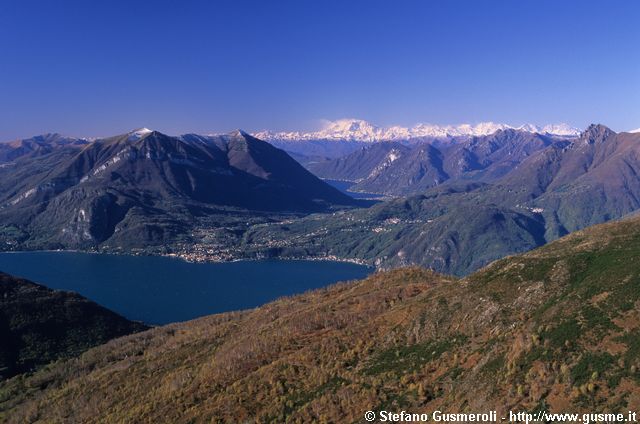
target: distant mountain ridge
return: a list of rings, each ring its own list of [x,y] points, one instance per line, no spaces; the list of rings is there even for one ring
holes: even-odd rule
[[[445,144],[421,143],[409,145],[396,142],[372,143],[344,157],[307,164],[307,168],[322,178],[337,180],[348,180],[356,183],[350,190],[399,196],[422,193],[432,187],[451,181],[461,180],[483,182],[492,182],[509,173],[529,156],[553,144],[564,145],[574,138],[565,138],[534,133],[522,130],[506,129],[484,136],[475,136]]]
[[[50,153],[55,149],[60,148],[78,148],[91,142],[88,139],[69,137],[56,133],[49,133],[25,139],[17,140],[8,142],[0,143],[0,163],[12,161],[24,156],[34,157]]]
[[[283,151],[240,130],[224,135],[210,137],[194,135],[174,137],[143,128],[125,134],[93,141],[74,148],[48,143],[48,150],[36,156],[25,154],[0,165],[0,236],[13,246],[20,245],[31,248],[74,248],[95,246],[109,240],[121,246],[156,244],[187,234],[199,217],[211,215],[214,211],[225,214],[228,208],[263,213],[304,213],[324,211],[337,206],[355,206],[357,202],[314,176]]]
[[[461,276],[505,255],[526,251],[586,226],[619,218],[640,209],[640,133],[615,133],[603,125],[592,125],[578,137],[557,137],[506,128],[488,136],[468,137],[449,144],[387,142],[368,144],[368,149],[360,149],[364,143],[334,142],[357,145],[360,150],[338,161],[329,161],[331,174],[318,175],[359,182],[354,188],[367,192],[389,193],[400,198],[365,209],[353,209],[364,205],[328,186],[282,151],[241,131],[219,136],[186,135],[175,137],[144,129],[74,147],[57,147],[49,153],[28,155],[0,164],[0,245],[4,250],[27,249],[86,249],[171,254],[197,261],[249,258],[332,258],[352,260],[386,268],[418,264]]]
[[[500,130],[513,129],[520,130],[532,133],[562,136],[577,136],[581,132],[565,123],[540,126],[529,124],[514,126],[502,123],[485,122],[474,124],[448,125],[418,124],[410,128],[398,126],[380,127],[364,120],[354,119],[341,119],[334,121],[330,121],[322,130],[310,132],[284,132],[262,131],[254,133],[253,135],[266,141],[295,141],[328,140],[356,141],[361,142],[392,141],[402,141],[426,138],[443,138],[490,135]]]
[[[588,226],[624,217],[640,210],[640,133],[616,133],[602,125],[591,125],[577,139],[554,141],[536,137],[504,139],[494,145],[492,136],[480,138],[484,157],[495,160],[488,170],[478,170],[466,177],[434,184],[449,169],[430,145],[420,146],[424,160],[403,163],[401,158],[395,159],[387,169],[397,169],[398,174],[389,173],[383,182],[390,188],[406,189],[407,185],[399,185],[408,174],[425,177],[415,181],[416,194],[379,204],[365,210],[356,210],[321,218],[304,218],[286,225],[273,224],[249,230],[244,239],[247,244],[244,250],[280,257],[325,256],[363,260],[384,269],[410,265],[427,266],[441,272],[465,275],[492,261],[512,254],[526,251]],[[478,161],[467,161],[471,168],[478,167]],[[455,166],[466,162],[453,160]],[[520,157],[513,165],[509,160]],[[361,157],[360,164],[369,165]]]

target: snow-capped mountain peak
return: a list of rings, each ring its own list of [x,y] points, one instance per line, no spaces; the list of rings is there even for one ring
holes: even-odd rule
[[[140,128],[130,132],[129,135],[128,140],[131,141],[135,141],[145,137],[147,135],[153,132],[154,131],[147,128]]]
[[[285,141],[308,140],[341,140],[366,142],[404,140],[419,138],[444,138],[466,136],[480,136],[492,134],[499,130],[514,129],[523,131],[561,136],[578,136],[580,131],[566,124],[556,124],[539,127],[531,124],[525,124],[517,127],[501,123],[483,122],[477,124],[439,125],[420,123],[410,128],[401,126],[379,127],[365,120],[353,119],[341,119],[334,121],[329,121],[321,130],[312,132],[281,132],[263,131],[252,134],[258,138],[269,141],[276,140]]]
[[[549,134],[561,136],[577,136],[581,133],[579,130],[565,123],[558,124],[550,124],[538,129],[536,132]]]
[[[345,136],[354,139],[366,141],[374,141],[379,137],[383,135],[383,129],[380,128],[364,120],[350,119],[343,119],[331,122],[322,130],[318,132],[325,135],[329,138],[341,138]]]

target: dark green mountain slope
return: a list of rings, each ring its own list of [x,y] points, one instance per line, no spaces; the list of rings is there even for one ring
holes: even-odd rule
[[[419,264],[441,272],[464,275],[494,260],[513,253],[524,252],[545,243],[545,227],[540,215],[521,208],[509,208],[486,199],[490,194],[490,186],[473,184],[455,187],[441,187],[423,195],[389,201],[364,210],[338,212],[331,215],[315,215],[283,223],[275,223],[253,227],[246,232],[242,240],[242,252],[248,257],[258,256],[279,257],[331,256],[361,260],[384,269]]]
[[[616,133],[601,125],[592,125],[577,139],[566,146],[553,146],[531,157],[500,182],[504,189],[518,194],[515,198],[526,202],[526,207],[539,209],[547,224],[547,238],[551,239],[590,225],[621,217],[640,208],[640,134],[624,133]]]
[[[55,360],[76,356],[90,348],[117,337],[147,329],[145,325],[130,321],[74,293],[54,291],[40,285],[2,273],[0,274],[0,379],[37,369]]]

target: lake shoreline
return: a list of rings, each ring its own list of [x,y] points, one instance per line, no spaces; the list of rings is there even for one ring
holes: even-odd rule
[[[24,253],[76,253],[102,255],[117,255],[138,257],[142,256],[155,257],[162,257],[179,260],[188,263],[196,264],[207,263],[215,264],[220,263],[251,262],[270,260],[279,261],[308,261],[331,262],[349,263],[370,268],[376,271],[380,270],[377,266],[365,260],[354,258],[343,258],[335,256],[305,256],[301,257],[287,256],[261,257],[231,257],[228,259],[205,257],[200,256],[198,259],[189,258],[194,254],[186,253],[158,253],[143,251],[145,252],[129,252],[117,250],[113,251],[109,250],[99,251],[93,250],[71,249],[35,249],[33,250],[10,250],[0,251],[0,254],[5,254],[13,253],[17,254]]]
[[[295,295],[329,286],[338,282],[359,280],[375,272],[373,267],[345,261],[264,258],[240,259],[232,261],[204,262],[190,262],[175,256],[142,253],[57,250],[10,251],[0,253],[0,270],[5,273],[30,280],[52,289],[75,292],[131,320],[158,325],[185,321],[212,314],[251,309],[282,297]]]

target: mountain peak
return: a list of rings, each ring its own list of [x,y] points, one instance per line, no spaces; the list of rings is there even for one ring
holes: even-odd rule
[[[590,145],[604,143],[607,139],[616,134],[616,133],[607,127],[601,124],[590,124],[581,134],[578,140],[576,141],[577,145]]]
[[[228,134],[235,137],[241,137],[245,138],[247,137],[251,137],[251,135],[241,129],[235,129]]]
[[[616,133],[606,126],[601,124],[591,124],[582,134],[582,136],[591,137],[589,138],[596,137],[605,137]]]
[[[280,132],[264,131],[253,134],[258,138],[269,141],[274,140],[286,141],[307,140],[325,140],[369,142],[386,141],[399,141],[420,138],[443,138],[490,135],[500,130],[513,129],[533,133],[537,133],[568,137],[580,135],[578,130],[564,123],[541,126],[526,124],[517,127],[502,123],[482,122],[476,124],[438,125],[423,123],[416,124],[412,128],[399,126],[381,127],[364,120],[356,119],[340,119],[333,121],[328,121],[324,127],[318,131],[304,133],[300,132]]]
[[[154,131],[144,127],[142,128],[136,129],[128,133],[129,137],[128,136],[128,141],[136,141],[141,139],[145,137],[154,132]]]

